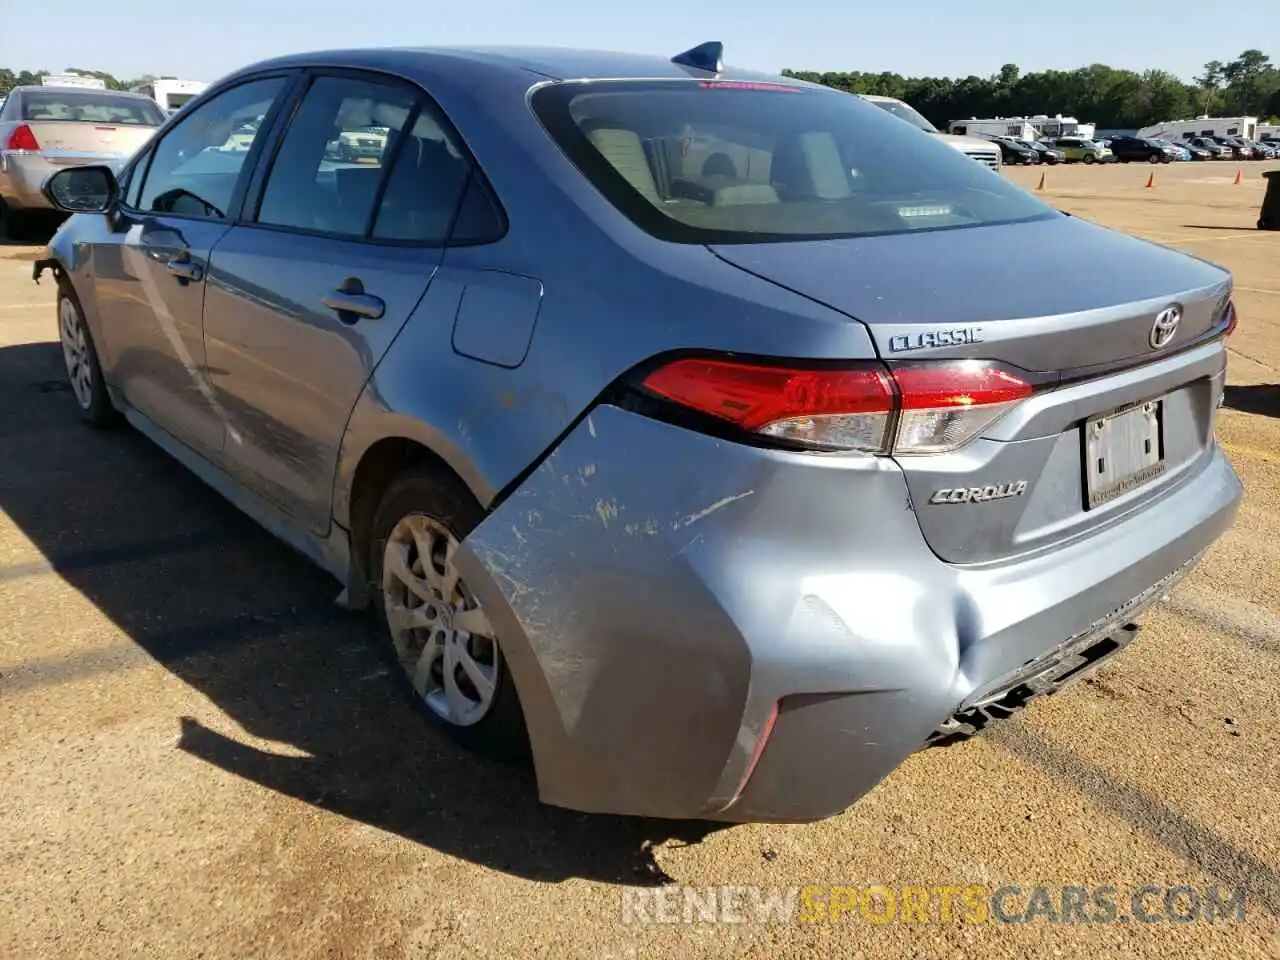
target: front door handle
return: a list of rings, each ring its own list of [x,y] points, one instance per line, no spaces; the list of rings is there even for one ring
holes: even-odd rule
[[[384,300],[365,292],[362,281],[354,277],[348,277],[337,290],[331,292],[322,299],[324,305],[335,312],[343,322],[353,323],[362,318],[369,319],[378,319],[384,315],[385,305]]]
[[[166,268],[169,273],[181,280],[198,281],[202,278],[202,269],[198,264],[192,261],[189,253],[184,251],[175,255],[167,261]]]

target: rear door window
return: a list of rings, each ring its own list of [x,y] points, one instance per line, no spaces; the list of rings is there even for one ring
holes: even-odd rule
[[[1053,217],[1059,214],[931,133],[905,122],[861,98],[839,92],[769,83],[689,80],[551,84],[534,93],[533,108],[552,136],[587,179],[636,224],[659,238],[684,243],[744,243],[860,236],[976,226]]]
[[[351,237],[365,237],[395,143],[413,119],[418,95],[407,86],[349,77],[323,76],[314,79],[289,125],[271,167],[257,215],[259,224]]]
[[[469,156],[434,104],[418,89],[396,81],[373,77],[321,76],[311,84],[283,139],[267,180],[257,218],[259,224],[343,237],[443,246],[457,218],[475,171]]]
[[[425,105],[397,155],[380,202],[372,234],[375,239],[408,241],[429,244],[443,244],[448,238],[473,169],[459,143],[447,133],[435,112]]]

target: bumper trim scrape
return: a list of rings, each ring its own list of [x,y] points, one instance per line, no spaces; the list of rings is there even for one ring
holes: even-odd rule
[[[965,704],[931,733],[922,748],[945,746],[977,736],[994,722],[1008,719],[1033,701],[1055,694],[1093,673],[1136,639],[1139,628],[1133,621],[1163,597],[1206,556],[1203,550],[1171,573],[1116,609],[1084,631],[1069,638],[1042,656],[1030,661],[982,695]]]

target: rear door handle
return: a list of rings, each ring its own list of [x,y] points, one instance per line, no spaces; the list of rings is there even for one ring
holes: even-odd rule
[[[198,281],[202,278],[202,270],[200,266],[191,260],[189,253],[184,251],[169,259],[166,265],[167,272],[181,280]]]
[[[324,305],[335,312],[343,322],[353,323],[362,318],[369,319],[380,319],[385,313],[385,304],[382,299],[365,292],[362,281],[354,277],[348,277],[339,289],[331,292],[322,299]]]

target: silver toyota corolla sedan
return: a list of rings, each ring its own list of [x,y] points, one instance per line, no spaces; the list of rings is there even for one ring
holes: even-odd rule
[[[61,341],[80,414],[93,427],[124,419],[341,582],[340,604],[374,610],[386,651],[427,719],[480,754],[532,761],[544,801],[580,810],[728,820],[808,821],[841,812],[920,747],[971,735],[1092,669],[1132,639],[1135,619],[1182,577],[1232,521],[1242,488],[1214,438],[1234,315],[1230,274],[1199,259],[1059,213],[962,154],[857,97],[792,80],[723,68],[717,43],[669,58],[544,49],[387,49],[290,56],[224,78],[171,120],[120,173],[89,167],[55,173],[44,188],[70,217],[35,270],[55,273]],[[370,127],[387,131],[380,153],[340,160],[327,145]]]

